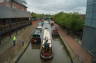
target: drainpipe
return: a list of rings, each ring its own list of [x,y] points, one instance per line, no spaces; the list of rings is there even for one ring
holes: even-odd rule
[[[10,0],[10,6],[12,9],[13,4],[12,6],[14,0]]]

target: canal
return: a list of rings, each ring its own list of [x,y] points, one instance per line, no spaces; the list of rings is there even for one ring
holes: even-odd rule
[[[67,52],[66,51],[65,47],[64,46],[59,38],[55,38],[55,40],[54,38],[52,43],[53,47],[53,50],[54,56],[52,60],[46,60],[46,61],[41,59],[40,56],[40,51],[39,47],[35,47],[37,46],[34,47],[32,44],[31,46],[31,42],[25,52],[22,56],[17,63],[71,63],[70,57],[69,57]]]

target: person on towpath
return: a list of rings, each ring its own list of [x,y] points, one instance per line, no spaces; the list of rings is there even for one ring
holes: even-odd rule
[[[16,44],[16,36],[13,36],[13,46],[17,45]]]

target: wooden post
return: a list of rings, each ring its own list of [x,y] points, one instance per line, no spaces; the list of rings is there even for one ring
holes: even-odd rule
[[[0,46],[1,44],[1,36],[0,38]]]
[[[9,31],[9,35],[11,39],[11,33]]]
[[[8,20],[10,21],[9,25],[10,31],[11,29],[11,24],[12,20],[10,19]],[[11,30],[9,33],[10,39],[11,37]]]

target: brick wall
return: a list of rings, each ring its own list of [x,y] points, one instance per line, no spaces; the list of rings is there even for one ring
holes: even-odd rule
[[[15,8],[25,11],[27,11],[27,8],[22,5],[19,4],[14,2],[13,3],[7,2],[2,2],[1,4],[0,2],[0,6],[5,6]],[[11,5],[12,5],[12,6],[11,7]]]
[[[13,7],[14,7],[18,9],[26,11],[27,9],[27,8],[17,3],[14,2],[12,3]]]
[[[0,6],[5,6],[10,7],[12,5],[10,3],[6,2],[2,2],[1,4],[0,2]]]

